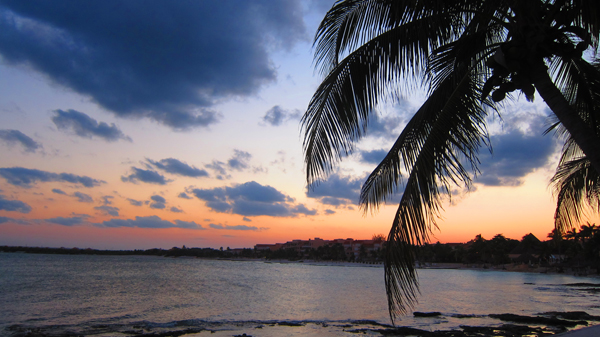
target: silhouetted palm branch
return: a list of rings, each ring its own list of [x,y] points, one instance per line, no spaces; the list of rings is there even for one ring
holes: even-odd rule
[[[600,5],[597,1],[504,0],[339,0],[321,22],[315,38],[315,62],[325,78],[313,96],[302,120],[307,181],[310,185],[331,172],[334,164],[353,151],[355,142],[365,134],[370,115],[378,104],[418,84],[412,79],[421,78],[429,97],[413,116],[384,159],[371,174],[363,186],[360,202],[364,211],[376,209],[396,192],[403,192],[388,238],[385,254],[385,277],[390,315],[393,320],[415,302],[418,289],[413,247],[426,242],[439,214],[442,199],[455,186],[470,187],[472,176],[478,172],[478,149],[489,144],[485,124],[486,113],[495,109],[494,103],[486,98],[490,95],[498,102],[516,90],[532,100],[536,88],[557,117],[558,132],[574,138],[567,143],[556,181],[560,186],[558,215],[561,211],[569,219],[582,208],[572,198],[578,196],[570,189],[592,187],[596,170],[600,165],[600,125],[600,84],[600,76],[596,68],[581,57],[581,49],[590,46],[597,51],[600,32]],[[589,155],[587,167],[576,159],[584,152]]]

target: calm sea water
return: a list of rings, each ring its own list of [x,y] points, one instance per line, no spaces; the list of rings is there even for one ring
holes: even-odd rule
[[[0,334],[9,336],[39,328],[50,335],[71,332],[87,335],[112,336],[117,332],[128,333],[205,327],[218,335],[229,336],[236,331],[254,334],[257,328],[270,327],[261,330],[261,335],[347,335],[348,324],[361,325],[356,320],[367,320],[389,325],[383,279],[383,268],[370,266],[325,266],[300,263],[267,263],[256,261],[233,261],[132,256],[73,256],[0,253]],[[437,318],[404,317],[398,324],[428,330],[450,329],[463,325],[492,325],[501,323],[487,317],[453,318],[457,314],[482,315],[504,313],[530,315],[550,311],[585,311],[593,315],[600,315],[600,294],[583,287],[564,286],[576,282],[599,283],[599,278],[492,271],[456,270],[428,270],[419,270],[422,295],[415,311],[439,311],[445,315]],[[304,325],[298,328],[289,327],[297,324]]]

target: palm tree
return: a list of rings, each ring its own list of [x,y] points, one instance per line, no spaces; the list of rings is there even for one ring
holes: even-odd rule
[[[600,210],[600,178],[599,171],[593,167],[591,162],[572,137],[570,137],[564,128],[558,127],[558,133],[565,136],[566,140],[556,173],[552,179],[554,186],[554,193],[557,198],[557,207],[555,213],[555,228],[561,233],[565,233],[581,221],[581,217],[588,209],[597,214]],[[587,109],[596,109],[600,108],[600,90],[595,90],[593,95],[590,95],[589,99],[590,105]],[[600,63],[596,61],[593,65],[597,72],[600,68]],[[584,111],[586,108],[580,105],[580,109]]]
[[[391,321],[415,304],[418,284],[414,263],[414,246],[425,243],[439,213],[442,198],[456,185],[470,186],[479,162],[477,157],[480,147],[490,145],[485,120],[489,112],[498,110],[499,104],[505,97],[521,93],[531,101],[536,90],[556,116],[558,130],[564,128],[595,170],[600,172],[600,116],[591,103],[592,97],[600,93],[600,72],[581,56],[585,49],[597,50],[600,31],[599,15],[600,5],[597,1],[517,0],[338,0],[326,15],[315,36],[315,61],[325,77],[312,98],[302,120],[307,181],[310,186],[331,172],[335,164],[354,149],[354,143],[362,137],[377,104],[407,92],[421,79],[428,91],[428,97],[403,130],[387,155],[367,179],[361,192],[360,203],[363,210],[375,210],[396,192],[402,190],[403,194],[389,233],[385,254],[385,280]]]

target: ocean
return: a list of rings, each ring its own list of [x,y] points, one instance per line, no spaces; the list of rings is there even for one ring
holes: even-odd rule
[[[368,264],[332,265],[304,263],[268,263],[264,261],[241,261],[145,256],[50,255],[17,253],[0,253],[0,336],[119,336],[166,335],[175,331],[186,336],[295,336],[355,336],[357,331],[378,337],[376,330],[391,325],[387,310],[382,267]],[[435,317],[404,316],[396,324],[428,331],[458,329],[462,326],[500,326],[505,323],[486,315],[507,313],[526,315],[555,311],[583,311],[600,317],[600,290],[585,284],[600,284],[596,277],[456,269],[420,269],[419,274],[421,295],[414,311],[442,313]]]

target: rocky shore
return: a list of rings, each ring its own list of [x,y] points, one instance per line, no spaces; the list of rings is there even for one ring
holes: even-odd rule
[[[526,316],[507,313],[486,315],[498,321],[490,326],[479,326],[469,325],[469,319],[475,315],[451,315],[466,320],[459,329],[431,331],[401,326],[395,327],[390,325],[368,320],[332,321],[237,321],[211,322],[199,320],[189,320],[164,323],[139,322],[128,324],[76,326],[63,325],[59,326],[35,327],[24,325],[13,325],[6,329],[10,337],[47,337],[104,336],[117,335],[125,337],[143,337],[212,336],[216,337],[223,336],[255,337],[260,336],[301,336],[305,335],[336,336],[347,335],[396,336],[447,337],[482,337],[487,336],[508,337],[549,336],[563,333],[578,328],[600,324],[600,316],[594,316],[582,311],[575,312],[547,312],[532,316]],[[425,320],[435,318],[444,318],[444,314],[437,312],[415,312],[414,316]],[[579,337],[576,333],[569,337]],[[582,337],[588,337],[583,333]]]

